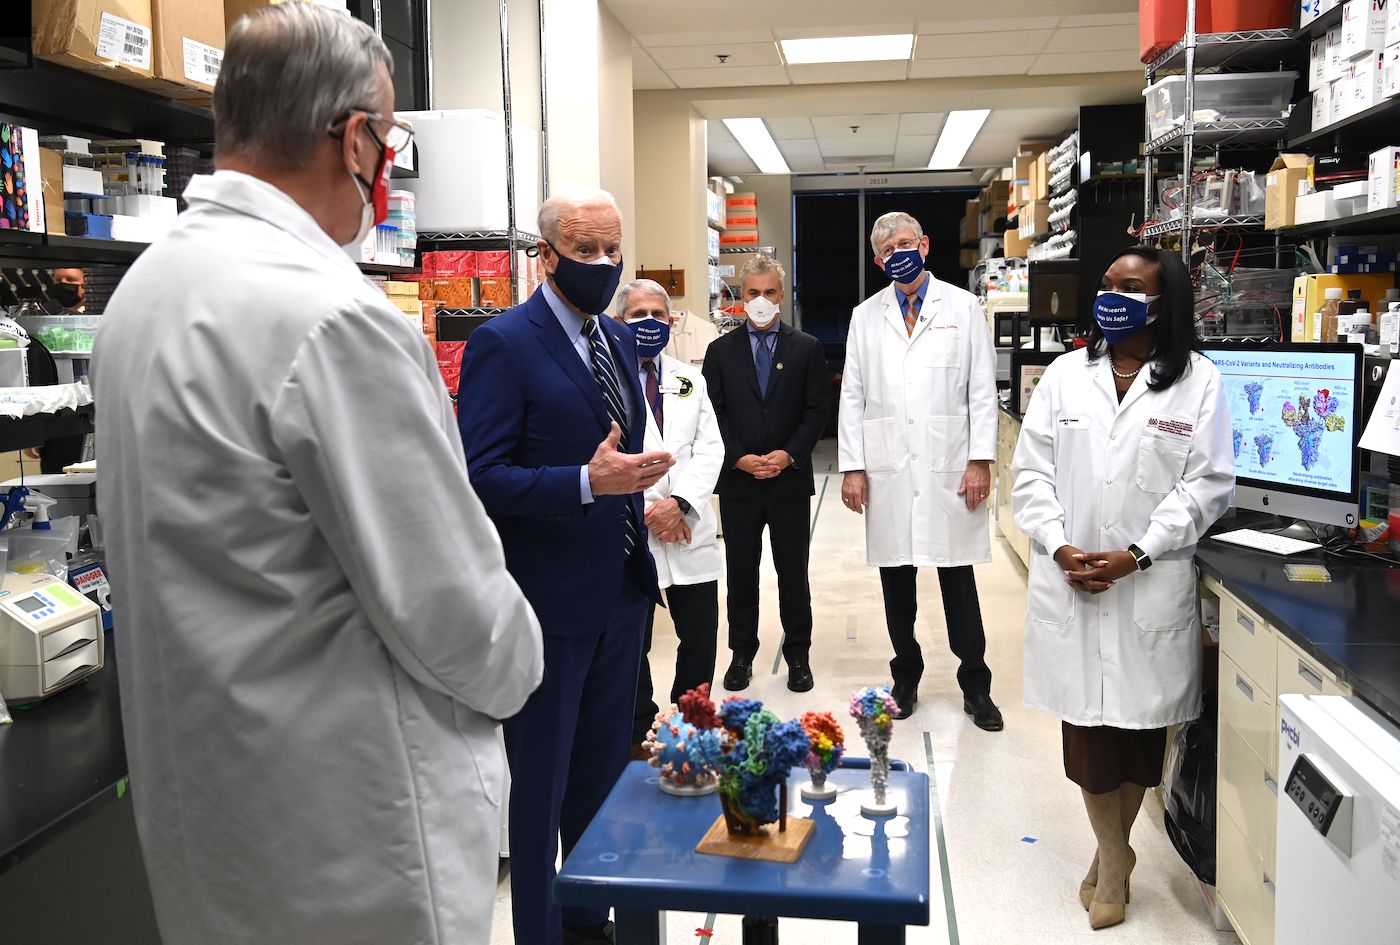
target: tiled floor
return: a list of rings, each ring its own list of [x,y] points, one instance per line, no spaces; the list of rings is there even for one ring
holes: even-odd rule
[[[943,817],[951,894],[945,895],[937,862],[931,867],[933,914],[930,927],[909,929],[908,942],[942,945],[1080,945],[1109,942],[1137,945],[1237,942],[1233,933],[1214,931],[1194,879],[1164,835],[1161,806],[1150,792],[1132,840],[1139,859],[1125,925],[1094,933],[1077,898],[1078,884],[1093,854],[1093,841],[1077,788],[1062,776],[1059,719],[1021,706],[1022,635],[1026,589],[1024,568],[1004,543],[994,537],[992,562],[976,569],[988,640],[988,661],[995,675],[992,693],[1005,714],[1006,730],[995,735],[979,731],[963,713],[934,574],[921,575],[919,632],[927,666],[915,715],[897,724],[891,754],[926,772],[930,747]],[[852,689],[888,682],[889,641],[885,633],[878,575],[865,564],[863,522],[840,503],[840,476],[834,472],[835,442],[822,442],[815,468],[832,471],[818,480],[811,569],[815,623],[812,663],[817,688],[805,695],[788,692],[784,667],[773,669],[781,634],[776,609],[776,586],[770,563],[765,563],[762,645],[749,695],[762,699],[784,719],[810,709],[828,709],[843,719]],[[707,915],[670,914],[669,945],[708,941],[714,945],[739,945],[739,918],[719,915],[711,938],[697,937]],[[802,945],[843,945],[857,941],[853,924],[782,920],[782,941]],[[661,690],[671,677],[675,637],[663,613],[656,625],[651,667]],[[509,881],[504,875],[498,893],[493,943],[510,944]],[[727,664],[722,625],[719,676]]]

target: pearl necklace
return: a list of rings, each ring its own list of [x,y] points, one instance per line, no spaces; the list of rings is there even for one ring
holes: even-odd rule
[[[1136,370],[1127,373],[1121,372],[1117,369],[1112,355],[1110,355],[1110,368],[1115,377],[1122,379],[1131,379],[1136,377],[1142,370],[1142,364],[1140,364]]]

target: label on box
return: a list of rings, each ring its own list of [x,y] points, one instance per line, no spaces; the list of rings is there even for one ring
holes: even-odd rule
[[[183,36],[184,72],[185,78],[190,81],[212,86],[216,84],[222,62],[223,50]]]
[[[1312,40],[1310,45],[1309,72],[1309,90],[1315,90],[1326,82],[1327,50],[1327,43],[1325,35]]]
[[[150,28],[107,12],[101,15],[99,36],[95,51],[99,58],[111,60],[143,70],[150,70],[152,63],[152,44]]]

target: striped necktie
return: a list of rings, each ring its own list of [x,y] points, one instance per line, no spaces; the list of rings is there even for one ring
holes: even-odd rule
[[[917,322],[921,303],[918,291],[906,294],[906,305],[904,318],[908,334],[911,338]]]
[[[593,373],[611,420],[617,423],[621,432],[620,443],[624,444],[628,441],[629,430],[628,419],[620,384],[610,356],[604,333],[597,324],[597,318],[588,318],[583,325],[583,332],[589,341]],[[630,500],[627,505],[626,551],[630,554],[637,542],[638,532]]]

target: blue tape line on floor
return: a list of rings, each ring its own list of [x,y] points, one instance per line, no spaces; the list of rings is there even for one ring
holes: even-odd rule
[[[949,945],[960,945],[944,831],[930,734],[926,730],[923,734],[928,775],[930,783],[930,800],[934,826],[936,844],[940,865],[948,930]]]

